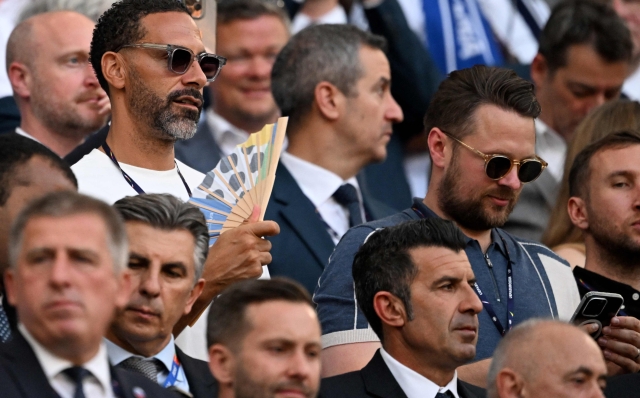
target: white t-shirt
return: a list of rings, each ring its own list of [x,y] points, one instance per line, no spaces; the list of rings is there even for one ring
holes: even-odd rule
[[[136,191],[127,183],[121,172],[104,152],[95,149],[71,167],[78,181],[79,192],[102,200],[111,204],[124,197],[137,195]],[[120,163],[120,167],[147,193],[166,193],[174,195],[184,201],[189,199],[188,193],[175,168],[167,171],[158,171],[142,168]],[[192,327],[187,327],[176,339],[176,344],[189,356],[207,361],[208,357],[206,342],[206,311]],[[181,162],[176,160],[180,171],[193,193],[202,182],[205,175]]]

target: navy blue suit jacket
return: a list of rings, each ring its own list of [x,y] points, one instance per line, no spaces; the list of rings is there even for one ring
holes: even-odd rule
[[[196,133],[191,139],[178,141],[174,144],[175,157],[186,165],[195,169],[205,174],[215,168],[223,155],[221,149],[213,138],[213,134],[207,122],[203,121],[198,124]]]
[[[280,225],[280,235],[268,238],[273,245],[271,250],[272,262],[268,267],[271,276],[283,276],[291,278],[301,283],[312,294],[335,246],[326,226],[316,211],[315,206],[304,194],[290,173],[283,164],[278,164],[274,186],[265,216],[265,220],[274,220]],[[365,212],[368,219],[374,220],[393,214],[393,209],[369,197],[365,186],[359,182],[364,201]]]

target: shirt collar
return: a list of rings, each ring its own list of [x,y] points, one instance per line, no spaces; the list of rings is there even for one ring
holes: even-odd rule
[[[422,216],[427,218],[434,217],[439,217],[435,212],[425,205],[422,199],[418,198],[414,198],[413,205],[413,209],[418,211]],[[506,256],[508,251],[508,247],[506,247],[504,242],[497,228],[493,228],[491,232],[492,245],[494,245]],[[467,245],[471,242],[475,240],[463,234],[465,238]]]
[[[36,138],[29,134],[21,128],[20,127],[16,127],[15,132],[20,135],[33,140],[40,143],[40,141],[36,139]]]
[[[165,366],[167,371],[171,370],[174,358],[176,354],[174,339],[172,335],[169,342],[161,351],[149,358],[146,358],[142,356],[131,353],[107,339],[105,338],[106,345],[109,358],[112,364],[115,366],[127,359],[134,356],[146,359],[155,358],[161,361]]]
[[[67,360],[56,356],[41,344],[32,336],[24,325],[20,323],[18,326],[20,332],[25,338],[33,350],[48,380],[50,381],[64,370],[75,365]],[[107,352],[105,344],[100,344],[97,354],[91,359],[81,366],[90,372],[97,379],[104,391],[108,391],[111,387],[111,376]]]
[[[435,397],[438,392],[444,392],[448,390],[452,392],[455,398],[459,398],[457,387],[457,372],[455,372],[451,381],[442,387],[439,386],[427,378],[402,364],[381,348],[380,352],[383,359],[392,374],[408,398],[428,398]]]
[[[349,183],[355,187],[362,204],[362,199],[358,183],[356,177],[351,177],[345,181],[341,177],[334,173],[321,167],[293,155],[287,152],[282,152],[280,160],[290,173],[302,191],[317,208],[327,201],[342,184]]]
[[[226,140],[232,140],[236,141],[240,144],[246,141],[249,135],[249,133],[233,125],[221,116],[214,112],[214,111],[210,109],[205,112],[206,122],[208,123],[213,135],[215,142],[221,142]]]

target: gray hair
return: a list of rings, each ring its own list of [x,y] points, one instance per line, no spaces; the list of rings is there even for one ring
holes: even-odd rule
[[[63,191],[49,194],[28,204],[18,216],[11,227],[9,239],[9,261],[12,268],[16,268],[22,245],[25,227],[31,219],[42,217],[52,217],[59,218],[82,214],[92,214],[102,218],[108,232],[107,244],[112,257],[114,269],[117,273],[123,270],[128,260],[128,244],[126,232],[122,218],[111,206],[99,200],[71,191]]]
[[[355,88],[357,81],[364,75],[359,55],[361,46],[365,46],[386,51],[386,41],[383,37],[363,31],[351,25],[328,25],[311,26],[294,35],[280,52],[273,66],[271,77],[272,94],[283,115],[290,117],[290,124],[297,124],[300,120],[311,108],[314,101],[314,92],[317,85],[324,81],[331,83],[347,96],[357,96]]]
[[[44,13],[54,11],[60,11],[64,10],[77,12],[86,16],[95,22],[103,12],[107,10],[115,0],[32,0],[29,4],[24,7],[18,19],[19,23],[33,16]]]
[[[195,243],[194,257],[195,271],[195,277],[194,284],[201,277],[209,246],[209,234],[204,215],[199,209],[169,194],[142,194],[137,196],[126,197],[117,201],[113,206],[118,211],[125,221],[139,221],[161,230],[187,230],[193,236]]]

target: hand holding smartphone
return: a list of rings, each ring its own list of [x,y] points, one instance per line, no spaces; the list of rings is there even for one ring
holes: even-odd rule
[[[624,301],[622,296],[614,293],[596,292],[587,292],[583,298],[573,315],[570,322],[578,326],[594,324],[598,327],[596,332],[590,334],[595,340],[602,334],[602,328],[610,325],[611,319],[617,315],[623,305]]]

